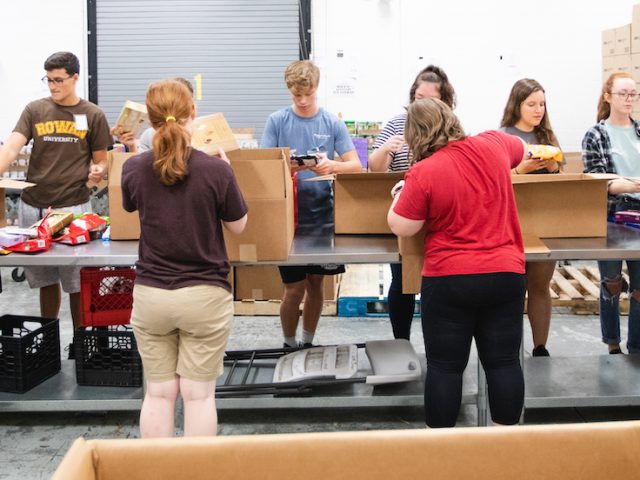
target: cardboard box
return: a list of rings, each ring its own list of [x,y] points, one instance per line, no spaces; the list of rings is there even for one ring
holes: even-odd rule
[[[4,178],[0,178],[0,227],[6,226],[6,211],[5,198],[6,194],[5,189],[21,190],[35,185],[35,183]]]
[[[226,248],[230,260],[236,262],[246,262],[287,260],[294,235],[294,220],[293,187],[289,163],[289,150],[284,148],[273,148],[271,149],[242,149],[227,152],[238,183],[249,208],[247,225],[242,234],[236,235],[224,231]]]
[[[631,24],[628,24],[621,27],[615,28],[615,55],[629,55],[631,52]]]
[[[252,299],[257,300],[281,300],[283,297],[284,289],[278,269],[277,265],[257,265],[253,266],[246,266],[234,267],[234,300],[241,300]],[[331,300],[336,298],[336,293],[339,275],[328,275],[324,277],[323,286],[324,296],[325,300]]]
[[[149,123],[148,115],[146,105],[127,100],[124,105],[118,118],[115,125],[116,130],[124,132],[132,132],[137,139],[147,127]]]
[[[615,55],[611,56],[602,58],[603,78],[603,82],[607,80],[612,73],[621,72],[632,74],[632,60],[631,55]]]
[[[616,29],[608,29],[602,31],[602,56],[607,57],[615,54],[615,37]]]
[[[208,128],[200,130],[205,133],[194,143],[203,146],[212,153],[216,154],[219,147],[229,149],[226,152],[241,190],[249,208],[248,224],[241,235],[232,234],[223,228],[223,232],[229,260],[235,262],[277,261],[287,259],[294,235],[293,188],[289,163],[289,150],[284,148],[262,149],[238,149],[232,132],[221,113],[207,117],[211,120],[203,123]],[[140,230],[137,212],[127,213],[122,208],[121,179],[122,166],[125,160],[135,154],[117,152],[110,154],[109,185],[109,202],[112,240],[130,240],[139,238]]]
[[[631,53],[640,53],[640,3],[633,6],[632,14],[631,33]]]
[[[391,234],[387,221],[387,214],[392,201],[390,191],[395,184],[404,178],[404,172],[387,172],[383,173],[345,173],[336,175],[334,190],[335,207],[335,234]]]
[[[222,113],[218,113],[206,116],[194,119],[192,134],[192,146],[211,155],[217,155],[219,148],[222,148],[225,152],[238,149],[238,144],[231,129]]]
[[[612,175],[580,174],[563,173],[555,175],[511,175],[521,228],[525,245],[525,252],[539,252],[544,246],[538,239],[547,238],[604,237],[607,233],[607,185]],[[403,268],[403,293],[419,293],[421,282],[420,274],[423,262],[423,256],[424,232],[409,238],[399,238],[399,246]]]
[[[209,479],[322,480],[354,479],[385,480],[400,478],[466,479],[483,480],[509,479],[528,480],[561,480],[623,478],[634,478],[640,468],[640,421],[619,421],[580,424],[546,425],[528,425],[515,427],[467,428],[277,434],[151,439],[86,440],[81,437],[75,441],[53,475],[52,480],[169,480],[178,479],[201,480]]]
[[[110,238],[113,240],[135,240],[140,238],[140,227],[138,211],[130,212],[125,211],[122,205],[122,186],[121,182],[122,168],[125,162],[130,158],[137,154],[112,151],[108,151],[109,171],[108,183],[109,195],[109,215],[111,224],[110,229]]]

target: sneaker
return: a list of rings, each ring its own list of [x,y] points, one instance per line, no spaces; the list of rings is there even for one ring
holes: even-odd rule
[[[306,343],[299,342],[299,348],[311,348],[315,346],[313,344],[308,342]]]
[[[532,354],[533,357],[549,357],[550,355],[549,351],[546,349],[545,345],[538,345],[533,349]]]
[[[286,349],[296,349],[300,347],[298,346],[293,346],[293,347],[288,344],[289,343],[284,342],[283,344],[283,348]]]

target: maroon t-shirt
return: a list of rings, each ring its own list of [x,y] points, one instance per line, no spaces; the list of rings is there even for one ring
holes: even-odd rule
[[[174,289],[203,284],[217,285],[232,291],[227,278],[230,268],[223,237],[221,221],[231,222],[241,219],[247,212],[247,207],[230,166],[220,158],[210,156],[194,148],[188,162],[188,174],[185,179],[171,186],[167,186],[162,183],[153,168],[155,157],[152,150],[131,158],[124,163],[122,177],[123,208],[128,211],[139,210],[141,230],[136,280],[139,284],[165,289]]]

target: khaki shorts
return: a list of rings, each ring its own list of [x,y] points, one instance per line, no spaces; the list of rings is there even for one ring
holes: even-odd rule
[[[161,382],[174,379],[177,375],[190,380],[206,382],[216,379],[223,373],[223,359],[233,317],[233,298],[231,293],[221,287],[209,285],[198,285],[172,290],[162,289],[136,284],[133,291],[133,305],[131,321],[141,357],[145,376],[150,382]]]
[[[30,266],[24,268],[26,278],[31,288],[41,288],[61,283],[63,290],[68,293],[76,293],[80,292],[80,273],[81,267],[65,266]],[[22,227],[28,227],[41,220],[46,213],[46,209],[37,208],[27,204],[22,200],[19,205],[19,222]],[[62,211],[71,212],[75,214],[92,213],[91,201],[86,203],[57,209]]]

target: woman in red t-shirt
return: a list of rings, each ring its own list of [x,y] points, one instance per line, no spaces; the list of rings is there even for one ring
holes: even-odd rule
[[[475,338],[480,360],[486,371],[492,420],[499,424],[518,424],[524,397],[524,382],[519,356],[526,277],[523,245],[509,169],[518,165],[525,157],[524,143],[516,137],[497,131],[488,131],[469,138],[465,135],[457,118],[446,104],[433,98],[413,102],[408,108],[405,137],[415,159],[422,159],[409,169],[402,189],[398,190],[388,216],[389,225],[397,236],[411,236],[426,227],[421,303],[422,324],[427,358],[425,393],[426,424],[431,427],[449,427],[455,425],[460,406],[462,390],[462,375],[467,364],[472,340]]]

